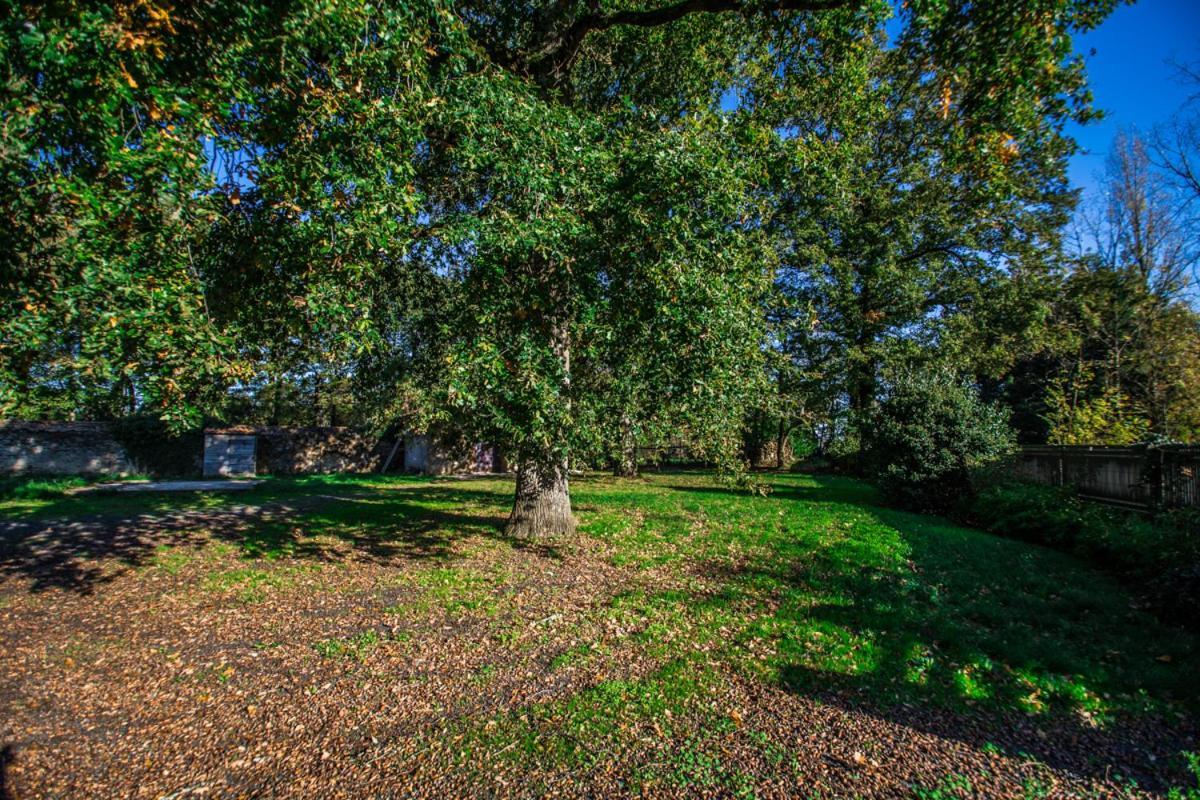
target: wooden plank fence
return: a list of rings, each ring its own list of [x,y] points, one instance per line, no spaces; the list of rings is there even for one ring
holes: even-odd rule
[[[1140,509],[1173,508],[1200,504],[1200,445],[1144,445],[1139,446],[1027,446],[1022,448],[1015,465],[1016,471],[1027,479],[1047,485],[1076,487],[1081,497]]]

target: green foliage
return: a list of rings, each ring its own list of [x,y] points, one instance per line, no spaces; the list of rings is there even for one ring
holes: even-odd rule
[[[919,508],[945,509],[968,487],[971,471],[998,459],[1013,450],[1014,438],[1003,410],[982,402],[975,388],[948,371],[903,372],[890,386],[887,395],[874,413],[860,420],[860,433],[870,469],[888,496],[902,504]]]
[[[204,140],[212,135],[215,104],[227,99],[221,88],[249,16],[235,3],[219,2],[177,14],[154,3],[58,3],[35,6],[5,2],[0,50],[6,81],[0,100],[6,122],[0,145],[0,191],[4,224],[0,240],[0,284],[5,288],[0,328],[0,413],[32,417],[81,413],[102,418],[144,405],[177,425],[195,421],[203,404],[220,395],[227,378],[236,373],[227,337],[211,323],[193,256],[216,217]]]
[[[265,356],[276,370],[301,369],[313,361],[344,357],[348,335],[370,339],[368,277],[387,273],[386,248],[395,247],[404,223],[415,215],[410,164],[421,125],[432,109],[422,80],[431,28],[454,27],[448,13],[433,6],[297,3],[282,12],[265,3],[219,2],[179,7],[139,0],[115,3],[6,4],[0,54],[9,77],[3,97],[6,120],[0,167],[6,224],[0,245],[6,305],[0,336],[0,411],[21,416],[117,416],[143,409],[183,428],[221,406],[228,385],[250,379]]]
[[[1149,422],[1145,414],[1117,387],[1111,386],[1094,393],[1080,386],[1084,376],[1078,376],[1070,384],[1060,380],[1051,385],[1047,393],[1046,402],[1049,408],[1046,419],[1050,427],[1048,440],[1051,444],[1074,445],[1127,445],[1146,440],[1149,433]]]
[[[1195,508],[1172,511],[1148,518],[1136,513],[1117,510],[1079,499],[1072,489],[1042,486],[1004,479],[994,471],[979,480],[983,484],[963,508],[966,519],[988,531],[1071,552],[1130,580],[1140,593],[1166,615],[1185,622],[1194,621],[1200,609],[1200,518]]]
[[[1186,787],[1172,787],[1167,794],[1168,800],[1200,800],[1200,753],[1188,751],[1183,751],[1182,755],[1188,771],[1191,775],[1195,785]]]
[[[46,500],[64,496],[69,490],[85,486],[89,483],[86,478],[78,476],[66,477],[45,477],[20,476],[16,477],[7,477],[0,479],[0,499],[29,500]]]
[[[754,78],[775,91],[754,109],[794,134],[781,142],[773,178],[778,207],[772,221],[783,256],[771,310],[787,365],[780,379],[802,412],[835,427],[845,402],[853,412],[866,412],[875,401],[887,373],[933,361],[978,377],[1001,374],[1034,335],[1044,316],[1043,277],[1059,251],[1059,231],[1073,202],[1063,178],[1070,147],[1061,126],[1081,87],[1074,67],[1045,82],[1042,75],[1005,99],[993,89],[988,95],[1012,107],[985,110],[956,88],[966,66],[929,60],[926,48],[996,35],[1017,16],[1011,8],[997,9],[981,29],[950,33],[923,28],[905,29],[894,43],[865,37],[853,48],[823,52],[820,59],[795,57],[783,68]],[[941,4],[905,6],[921,24],[939,25],[957,14]],[[992,112],[1020,114],[1020,125],[992,128]],[[1040,38],[1035,46],[1067,58],[1059,38],[1052,45]],[[993,56],[956,50],[968,63]]]
[[[986,530],[1023,540],[1069,550],[1074,547],[1084,529],[1103,527],[1103,512],[1094,504],[1087,504],[1079,500],[1072,489],[1013,482],[1007,482],[996,485],[980,487],[970,506],[973,520]]]

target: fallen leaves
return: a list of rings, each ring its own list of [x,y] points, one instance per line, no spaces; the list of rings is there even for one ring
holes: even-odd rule
[[[1033,774],[1061,796],[1113,790],[1101,768],[1137,752],[1167,756],[1168,731],[1147,724],[1105,727],[1087,719],[1037,721],[946,712],[913,706],[881,708],[850,692],[805,693],[783,690],[766,673],[747,676],[722,664],[721,653],[732,646],[755,662],[777,657],[777,641],[721,624],[700,647],[686,622],[667,624],[639,605],[614,614],[614,598],[651,590],[719,592],[725,583],[709,575],[701,586],[687,557],[652,571],[614,565],[607,544],[586,542],[557,561],[483,536],[462,536],[436,560],[446,590],[436,603],[412,587],[433,568],[402,539],[394,551],[339,543],[327,558],[344,565],[278,587],[258,603],[240,602],[227,592],[196,593],[205,576],[248,567],[243,553],[218,549],[220,526],[194,539],[165,531],[193,557],[177,575],[157,567],[119,571],[89,596],[60,591],[38,594],[0,584],[20,599],[0,629],[0,674],[18,676],[11,689],[0,684],[0,716],[20,753],[8,768],[17,796],[246,796],[511,796],[537,790],[548,796],[628,796],[640,786],[646,795],[728,796],[737,791],[781,799],[810,791],[828,796],[907,796],[914,785],[935,786],[950,773],[970,774],[978,796],[1000,796]],[[665,664],[675,659],[708,665],[714,678],[679,698],[639,692]],[[313,643],[350,640],[376,630],[383,641],[364,660],[321,657]],[[254,569],[288,569],[300,559],[290,554]],[[814,630],[802,646],[823,647],[835,637]],[[770,604],[746,611],[745,620],[771,619]],[[578,728],[579,712],[599,717],[594,728]],[[294,537],[304,537],[304,525],[287,524]],[[1023,750],[1053,765],[1033,766]],[[1003,749],[987,750],[976,743],[1003,742]],[[665,656],[647,655],[667,643]]]

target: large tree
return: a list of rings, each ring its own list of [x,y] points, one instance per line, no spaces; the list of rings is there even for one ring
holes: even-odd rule
[[[1073,201],[1064,169],[1072,144],[1061,130],[1066,120],[1090,117],[1079,74],[1064,67],[1063,82],[1040,85],[1014,97],[1010,108],[986,110],[976,107],[972,91],[959,89],[953,70],[929,61],[920,31],[908,30],[890,43],[879,32],[840,57],[790,59],[785,70],[764,70],[752,85],[757,113],[771,115],[782,132],[776,176],[777,210],[771,224],[782,253],[775,307],[779,347],[786,359],[777,383],[791,388],[793,413],[828,421],[844,409],[852,420],[868,422],[882,384],[915,362],[935,361],[983,378],[1003,373],[1039,318],[1044,301],[1044,277],[1060,251],[1060,232]]]
[[[305,359],[377,366],[378,354],[399,350],[426,417],[450,416],[501,441],[517,457],[518,481],[510,531],[537,536],[573,529],[566,473],[581,430],[649,394],[659,394],[700,445],[716,455],[734,453],[747,396],[742,378],[758,344],[759,292],[774,260],[759,256],[772,186],[763,169],[788,132],[767,106],[817,100],[795,78],[814,66],[856,63],[858,48],[870,45],[890,7],[879,0],[702,0],[641,4],[555,0],[538,3],[207,2],[171,8],[151,0],[23,4],[8,0],[4,33],[4,210],[12,235],[3,241],[9,303],[2,343],[5,402],[19,409],[28,393],[93,380],[114,391],[125,381],[131,403],[186,417],[214,403],[208,389]],[[1113,2],[913,0],[903,5],[905,58],[922,67],[916,80],[953,118],[958,154],[988,151],[980,167],[1001,162],[1011,140],[1029,157],[1047,118],[1084,114],[1081,72],[1070,60],[1070,32],[1098,23]],[[833,142],[791,159],[793,198],[811,182],[814,208],[838,203],[824,177],[842,158]],[[845,100],[876,90],[857,80]],[[263,344],[273,330],[296,345]],[[735,111],[722,110],[730,89],[740,98]],[[404,302],[389,303],[388,290],[411,292]]]
[[[1081,69],[1071,55],[1070,32],[1096,24],[1113,4],[908,3],[904,7],[903,59],[917,68],[906,75],[911,86],[885,75],[882,88],[866,79],[843,84],[826,79],[823,99],[811,90],[814,74],[843,75],[861,63],[856,54],[871,44],[888,8],[881,3],[709,0],[642,7],[558,2],[515,17],[504,4],[482,3],[465,13],[474,37],[498,66],[529,79],[532,92],[543,105],[538,119],[580,119],[581,140],[602,149],[615,131],[636,124],[636,115],[614,114],[616,101],[650,118],[665,137],[695,135],[695,120],[714,112],[727,86],[741,99],[731,123],[753,135],[794,140],[794,128],[821,115],[811,106],[844,101],[859,139],[843,138],[818,121],[812,135],[830,134],[825,143],[791,157],[795,218],[804,225],[865,188],[864,202],[888,189],[904,195],[913,181],[922,185],[905,200],[937,204],[931,218],[952,216],[963,199],[982,205],[981,195],[1011,196],[1023,169],[1050,176],[1069,147],[1059,134],[1066,118],[1086,119],[1089,113]],[[499,338],[541,336],[524,349],[528,371],[514,386],[537,387],[495,416],[507,420],[516,408],[528,414],[511,430],[519,439],[518,501],[509,525],[522,532],[570,529],[566,475],[572,418],[571,354],[590,307],[585,301],[586,263],[576,257],[592,243],[576,240],[553,252],[578,218],[554,219],[566,207],[580,208],[578,197],[560,195],[538,209],[524,206],[514,216],[525,229],[489,277],[520,275],[519,293],[546,301]],[[950,243],[938,238],[941,231],[918,230],[876,263],[880,288],[890,292],[886,264],[922,263],[927,301],[914,301],[918,314],[930,315],[938,304],[936,284],[957,260],[969,260],[1012,229],[986,234],[981,223]],[[928,157],[908,158],[904,151],[913,124],[898,113],[891,128],[870,117],[875,95],[910,92],[926,101],[925,109],[913,104],[918,126],[933,122],[948,146]],[[822,181],[847,158],[871,183],[826,187]],[[897,230],[874,230],[869,211],[840,243],[852,249],[863,235],[885,238]],[[512,376],[501,372],[498,388],[474,396],[484,408],[497,397],[514,398]],[[951,158],[947,178],[936,185],[905,169],[908,164],[943,172],[936,159]],[[668,355],[685,343],[670,338],[653,341],[649,357]],[[666,204],[679,203],[693,187],[662,184]],[[713,295],[710,302],[738,307],[745,297],[735,292]],[[509,316],[486,312],[474,316],[487,331]],[[867,326],[879,325],[881,310],[868,303],[863,316]],[[863,139],[871,139],[885,154],[873,160]],[[657,300],[652,293],[632,300],[637,309]],[[476,297],[499,297],[493,282]],[[701,306],[684,306],[677,313],[694,316]],[[635,395],[634,386],[617,386],[618,395]],[[727,404],[724,431],[738,405]],[[749,192],[772,193],[769,180]],[[618,193],[621,201],[636,206],[638,198]],[[743,233],[759,233],[758,224],[744,225]],[[732,169],[731,174],[755,175],[754,170]],[[595,164],[573,167],[594,174]],[[627,350],[621,362],[637,365]],[[737,441],[713,430],[716,440]],[[678,240],[692,248],[702,239]],[[946,269],[928,267],[939,257]],[[641,146],[656,147],[649,135]]]

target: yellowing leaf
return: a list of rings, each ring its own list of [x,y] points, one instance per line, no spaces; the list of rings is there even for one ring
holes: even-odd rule
[[[132,75],[131,75],[122,62],[120,69],[122,74],[130,88],[136,89],[139,85]]]

